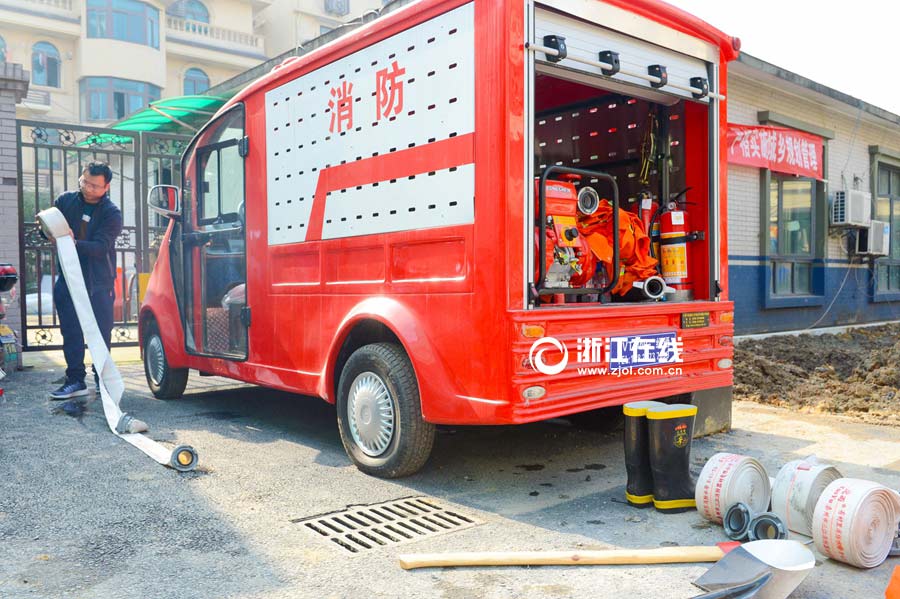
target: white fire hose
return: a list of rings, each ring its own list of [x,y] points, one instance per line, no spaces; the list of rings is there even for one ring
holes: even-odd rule
[[[814,512],[812,530],[814,542],[819,552],[831,558],[862,568],[872,568],[881,564],[890,552],[900,523],[900,494],[878,483],[859,479],[842,478],[831,482],[820,496]]]
[[[99,379],[100,393],[107,423],[111,431],[161,464],[183,471],[193,470],[197,464],[197,453],[191,446],[181,445],[172,450],[135,431],[145,427],[135,427],[140,422],[120,410],[119,404],[124,391],[124,383],[118,369],[112,359],[95,319],[84,280],[73,236],[66,219],[56,207],[41,211],[37,216],[46,235],[55,238],[60,265]]]
[[[780,517],[790,530],[806,536],[812,537],[813,516],[819,497],[828,485],[842,476],[840,472],[832,466],[818,463],[813,456],[805,459],[788,462],[780,470],[773,484],[772,495],[772,511]]]
[[[766,512],[769,506],[771,494],[769,478],[761,463],[749,456],[727,453],[717,453],[711,457],[702,470],[696,486],[695,497],[697,508],[701,515],[714,522],[721,523],[726,512],[730,507],[738,503],[746,504],[751,517]]]

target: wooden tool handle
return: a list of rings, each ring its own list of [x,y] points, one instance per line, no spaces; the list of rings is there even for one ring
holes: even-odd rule
[[[410,569],[430,567],[477,566],[598,565],[647,564],[672,563],[714,562],[724,557],[723,550],[716,546],[690,546],[686,547],[668,547],[652,549],[623,549],[580,551],[491,552],[464,552],[433,554],[409,554],[398,556],[402,569]]]

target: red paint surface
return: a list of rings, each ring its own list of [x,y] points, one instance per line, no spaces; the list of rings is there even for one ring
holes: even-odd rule
[[[727,246],[721,243],[719,282],[726,291],[717,302],[592,305],[586,307],[524,310],[525,254],[532,251],[533,236],[525,234],[524,192],[534,184],[525,180],[524,7],[519,1],[475,0],[475,133],[322,171],[308,242],[269,247],[267,238],[264,92],[428,19],[466,3],[459,0],[425,0],[380,19],[298,59],[291,59],[244,90],[229,103],[244,102],[250,152],[246,159],[247,295],[253,314],[246,362],[187,355],[170,272],[167,232],[148,290],[141,316],[157,319],[171,364],[334,401],[335,368],[342,343],[354,327],[364,320],[378,321],[392,331],[408,353],[417,374],[425,417],[432,422],[493,424],[527,422],[605,406],[730,385],[733,371],[717,369],[717,360],[732,357],[732,348],[719,345],[717,338],[733,335],[733,325],[719,318],[734,307],[727,299]],[[469,162],[475,163],[475,224],[326,240],[319,239],[326,191]],[[679,330],[682,311],[710,311],[710,327],[680,331],[684,341],[683,375],[606,377],[578,375],[574,364],[560,374],[548,378],[526,364],[532,340],[522,336],[523,325],[540,325],[575,353],[578,338]],[[613,4],[725,48],[732,40],[696,19],[661,2],[613,0]],[[721,235],[726,231],[724,137],[720,142]],[[543,385],[548,392],[540,400],[524,401],[522,390],[533,385]],[[720,67],[723,93],[725,64],[735,53],[723,51]],[[349,275],[368,274],[365,282],[340,284]],[[724,102],[719,120],[724,134]],[[697,163],[707,150],[697,150]]]

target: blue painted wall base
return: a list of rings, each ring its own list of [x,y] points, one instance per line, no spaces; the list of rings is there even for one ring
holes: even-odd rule
[[[824,271],[824,302],[820,305],[805,307],[766,308],[765,298],[767,269],[763,263],[752,265],[729,265],[729,296],[735,305],[735,334],[746,334],[804,329],[812,325],[821,318],[815,328],[867,323],[900,319],[900,301],[886,301],[873,295],[871,268],[851,268],[848,275],[848,263],[836,261],[819,267]],[[827,314],[822,317],[840,287],[840,293]],[[730,259],[746,261],[754,257],[734,256]]]

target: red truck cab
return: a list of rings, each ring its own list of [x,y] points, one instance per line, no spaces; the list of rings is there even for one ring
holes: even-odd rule
[[[393,12],[308,54],[287,60],[239,93],[197,134],[183,155],[181,186],[151,189],[150,206],[171,219],[140,312],[141,344],[148,382],[156,397],[180,397],[190,369],[336,402],[340,435],[349,456],[362,471],[382,477],[406,476],[425,465],[437,424],[513,424],[608,410],[631,400],[677,397],[700,404],[699,431],[729,426],[732,376],[732,303],[728,302],[724,135],[727,62],[736,56],[736,41],[690,15],[657,0],[603,1],[422,0]]]

